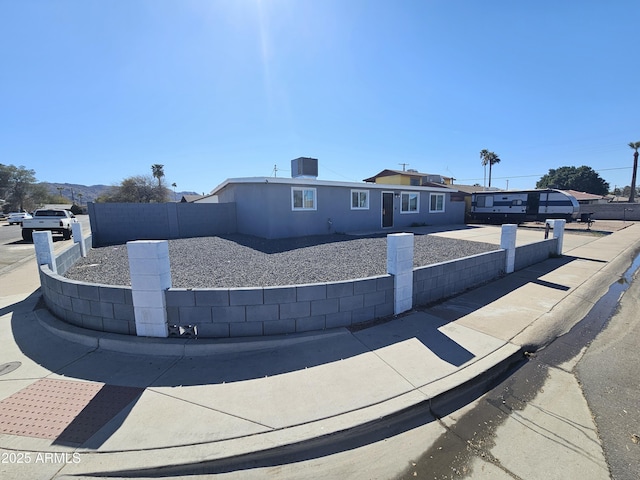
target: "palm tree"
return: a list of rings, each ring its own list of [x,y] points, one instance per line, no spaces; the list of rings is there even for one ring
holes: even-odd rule
[[[172,185],[174,192],[174,201],[177,201],[176,193],[176,189],[177,185],[174,181],[174,183],[172,183]]]
[[[500,158],[493,152],[483,149],[480,153],[480,157],[482,161],[483,166],[489,165],[489,178],[488,187],[491,188],[491,182],[492,166],[500,162]]]
[[[152,176],[158,180],[158,185],[160,188],[161,184],[161,180],[165,175],[163,169],[164,165],[158,164],[154,164],[151,166],[152,170]]]
[[[629,198],[629,203],[634,203],[635,192],[636,186],[636,174],[638,163],[638,150],[640,147],[640,142],[629,142],[629,147],[635,150],[631,184],[631,190]]]

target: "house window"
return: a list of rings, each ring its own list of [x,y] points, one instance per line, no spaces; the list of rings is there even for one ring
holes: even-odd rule
[[[430,207],[429,212],[444,212],[445,198],[445,194],[430,194]]]
[[[401,195],[401,213],[419,213],[419,193],[407,192],[403,192]]]
[[[316,193],[316,189],[312,188],[292,187],[292,210],[317,210]]]
[[[351,190],[351,210],[360,210],[369,209],[369,190]]]

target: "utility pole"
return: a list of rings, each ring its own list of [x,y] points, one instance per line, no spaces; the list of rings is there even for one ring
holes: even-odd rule
[[[399,165],[402,165],[403,169],[403,171],[406,171],[406,166],[410,164],[407,163],[399,163]]]
[[[276,177],[277,177],[277,170],[278,172],[277,164],[274,164],[273,172],[273,176]]]
[[[483,191],[486,191],[486,165],[487,164],[483,165],[484,169],[484,173],[483,186]]]

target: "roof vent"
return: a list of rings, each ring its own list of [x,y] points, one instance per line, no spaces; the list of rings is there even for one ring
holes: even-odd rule
[[[305,157],[300,157],[291,161],[291,174],[292,178],[317,178],[318,174],[318,159]]]

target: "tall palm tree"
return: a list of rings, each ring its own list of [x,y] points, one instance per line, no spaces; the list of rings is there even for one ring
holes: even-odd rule
[[[482,161],[483,166],[489,165],[489,177],[488,186],[490,189],[491,185],[492,166],[500,162],[500,158],[493,152],[483,149],[480,153],[480,157]]]
[[[629,198],[629,202],[632,203],[635,201],[634,196],[635,198],[636,182],[636,174],[638,163],[638,149],[640,149],[640,142],[629,142],[629,147],[635,150],[631,184],[631,190]]]
[[[161,186],[161,180],[165,175],[163,169],[164,165],[158,164],[154,164],[150,167],[152,168],[152,176],[158,180],[158,186]]]

